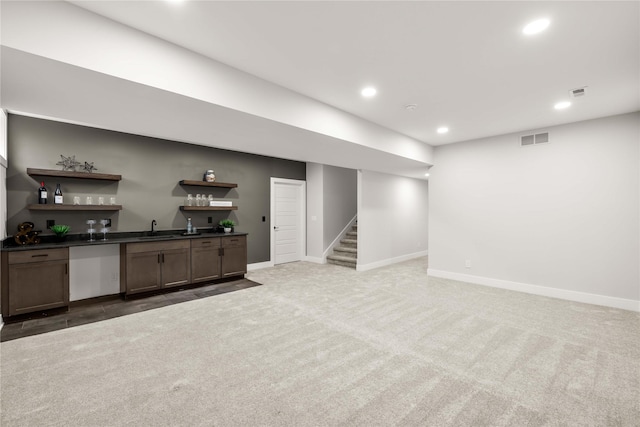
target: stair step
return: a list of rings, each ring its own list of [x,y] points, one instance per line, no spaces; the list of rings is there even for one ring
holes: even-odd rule
[[[334,250],[334,255],[337,255],[347,257],[354,259],[357,259],[357,248],[343,247],[335,247]]]
[[[346,256],[333,255],[329,255],[327,258],[327,262],[331,264],[343,266],[352,268],[356,268],[357,263],[355,258],[345,257]]]
[[[357,226],[358,228],[357,224],[352,226],[352,230],[357,232]]]
[[[348,237],[352,237],[357,239],[357,231],[350,231],[346,233],[347,238]]]
[[[357,247],[357,241],[356,239],[352,239],[346,238],[341,240],[340,239],[340,243],[345,246],[350,247]]]
[[[341,246],[338,246],[334,248],[334,251],[345,252],[347,252],[357,254],[357,248]]]

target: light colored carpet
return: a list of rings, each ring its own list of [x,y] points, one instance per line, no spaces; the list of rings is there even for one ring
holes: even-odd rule
[[[248,278],[266,285],[1,344],[1,426],[18,426],[388,426],[639,426],[640,420],[640,314],[427,277],[425,258],[367,272],[358,272],[338,266],[294,263],[249,273]]]

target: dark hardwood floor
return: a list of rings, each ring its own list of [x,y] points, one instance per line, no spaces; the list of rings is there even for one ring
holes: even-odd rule
[[[240,290],[261,285],[244,278],[231,281],[195,287],[189,287],[170,292],[131,298],[125,300],[118,296],[103,298],[97,298],[86,303],[72,303],[69,309],[57,309],[6,319],[0,335],[0,342],[6,342],[11,340],[109,319],[188,301]]]

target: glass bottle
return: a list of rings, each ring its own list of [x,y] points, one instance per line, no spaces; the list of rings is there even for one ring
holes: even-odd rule
[[[40,187],[38,190],[38,203],[41,204],[47,204],[47,199],[48,193],[43,180]]]
[[[59,182],[57,185],[56,183],[56,188],[54,194],[54,204],[63,204],[63,197],[62,193]]]

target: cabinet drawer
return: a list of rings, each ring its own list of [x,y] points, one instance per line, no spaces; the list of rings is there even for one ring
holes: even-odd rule
[[[169,250],[180,249],[186,249],[190,248],[190,244],[189,240],[178,240],[176,241],[162,241],[158,242],[130,243],[126,244],[126,251],[128,254],[135,253],[149,252]]]
[[[225,237],[221,238],[222,242],[222,248],[241,247],[246,246],[246,236],[234,236],[232,237]]]
[[[197,248],[204,248],[202,249],[211,248],[217,248],[221,246],[220,238],[203,238],[199,239],[192,239],[191,242],[191,247],[192,249]]]
[[[61,248],[57,249],[51,249],[33,250],[14,252],[8,252],[8,264],[17,264],[38,262],[62,260],[68,260],[68,248]]]

